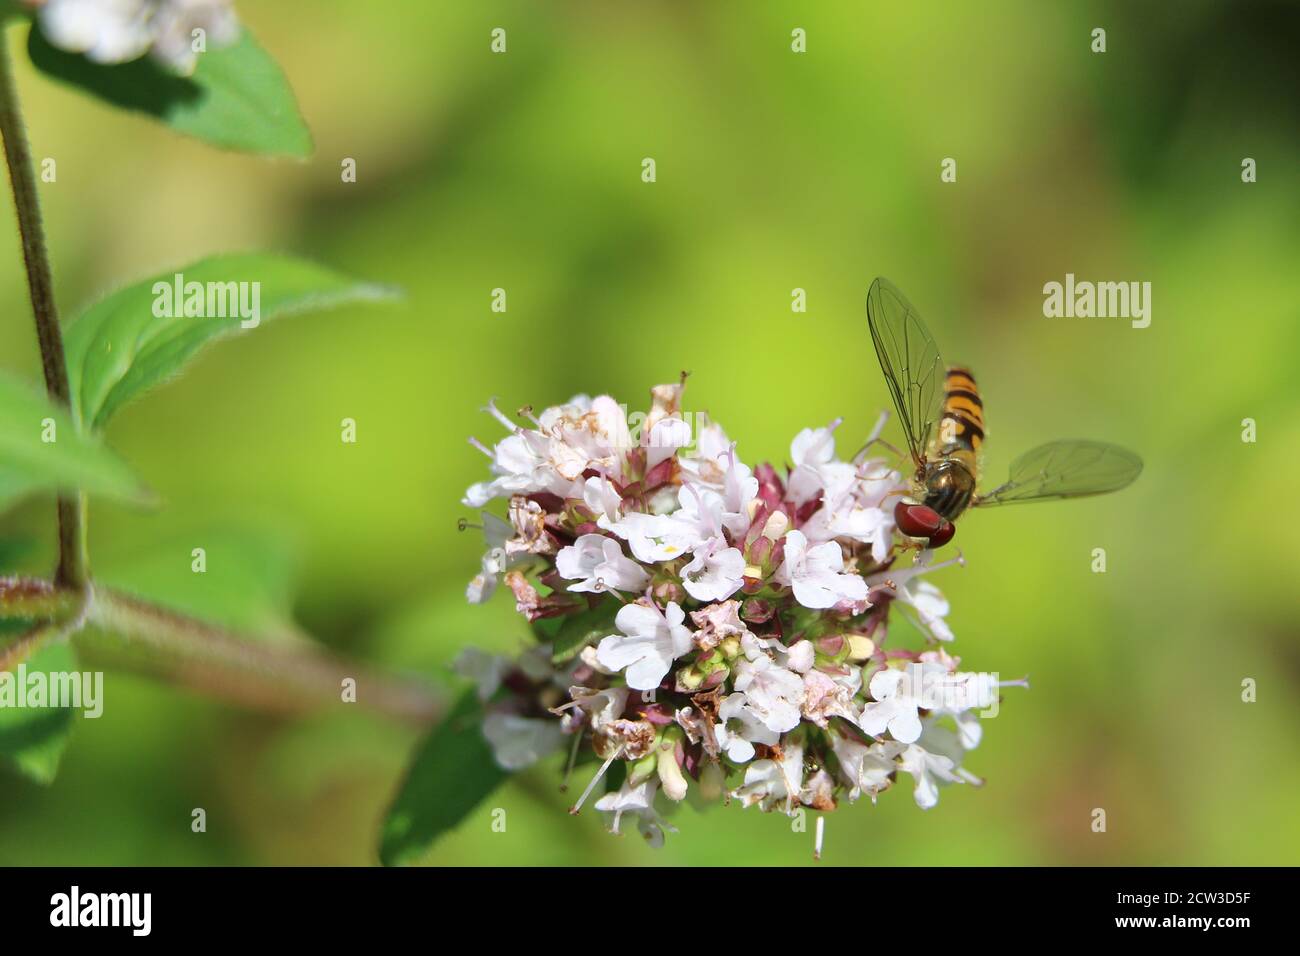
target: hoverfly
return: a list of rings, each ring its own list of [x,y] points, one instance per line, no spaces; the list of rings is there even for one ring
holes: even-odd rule
[[[892,283],[882,277],[874,280],[867,296],[868,322],[880,365],[904,430],[915,468],[913,491],[922,504],[900,501],[895,509],[895,522],[905,535],[928,539],[929,548],[947,543],[955,533],[954,521],[969,508],[1101,494],[1118,490],[1135,481],[1144,466],[1139,456],[1115,444],[1084,440],[1060,440],[1035,447],[1012,462],[1008,481],[984,494],[976,494],[980,449],[984,439],[983,406],[973,375],[966,367],[944,366],[934,340],[917,311]]]

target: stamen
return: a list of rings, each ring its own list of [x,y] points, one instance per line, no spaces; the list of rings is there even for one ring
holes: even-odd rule
[[[623,604],[628,604],[627,599],[623,597],[619,591],[606,583],[603,578],[597,577],[594,584],[594,590],[598,593],[611,595]]]
[[[604,775],[614,760],[622,753],[623,748],[621,744],[604,762],[598,772],[592,779],[574,805],[570,808],[569,813],[575,815],[579,812],[583,804],[594,788],[597,783]]]
[[[659,615],[666,624],[668,623],[665,610],[659,606],[653,595],[653,585],[647,587],[644,595],[649,602],[651,606]]]
[[[628,599],[621,594],[618,590],[605,585],[602,579],[597,579],[598,588],[602,593],[607,594],[615,598],[620,604],[625,605],[629,603]]]
[[[976,787],[982,787],[984,783],[983,779],[971,773],[963,768],[956,768],[956,775],[961,781]]]
[[[793,784],[785,769],[784,762],[782,761],[777,764],[787,790],[786,816],[790,816],[793,812],[793,802],[795,795],[795,791],[799,788]]]
[[[728,461],[728,469],[734,467],[736,460],[736,451],[737,443],[733,440],[724,453]]]
[[[584,735],[583,731],[581,728],[574,734],[575,740],[567,764],[565,773],[559,788],[561,792],[566,792],[568,788],[570,778],[576,763],[576,759],[580,745]],[[571,703],[576,705],[576,701]]]
[[[475,437],[471,436],[468,440],[471,445],[483,453],[490,459],[494,459],[493,452]]]
[[[956,556],[938,564],[931,565],[927,565],[922,573],[926,573],[946,567],[956,565],[964,567],[965,563],[964,557],[960,550],[959,550]]]
[[[825,824],[825,819],[824,815],[818,815],[816,822],[815,833],[814,856],[815,861],[821,859],[824,836]]]
[[[686,483],[682,486],[690,492],[696,501],[698,515],[704,520],[706,529],[713,539],[721,536],[722,530],[716,514],[710,510],[706,509],[705,503],[699,491],[691,483]],[[728,454],[733,454],[729,450]]]
[[[891,569],[887,572],[871,576],[866,579],[870,589],[883,586],[894,592],[895,596],[903,584],[915,577],[954,565],[965,566],[966,562],[963,555],[960,551],[953,557],[937,564],[929,564],[924,556],[934,553],[927,549],[920,554],[914,564],[904,569]]]
[[[491,398],[483,410],[488,412],[495,418],[509,431],[513,433],[522,430],[517,423],[513,422],[498,409],[494,399]]]

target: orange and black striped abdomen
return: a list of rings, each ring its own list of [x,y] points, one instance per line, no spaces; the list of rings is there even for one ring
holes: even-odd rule
[[[964,458],[963,452],[969,453],[972,459],[979,451],[984,438],[984,425],[982,401],[975,381],[970,371],[960,367],[948,367],[946,374],[943,410],[939,426],[937,453],[941,456],[957,455]]]

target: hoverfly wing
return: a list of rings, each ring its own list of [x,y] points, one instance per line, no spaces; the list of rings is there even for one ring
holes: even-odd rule
[[[1044,444],[1022,455],[1011,464],[1009,481],[988,493],[977,497],[972,506],[987,506],[1028,501],[1071,498],[1108,493],[1124,488],[1137,478],[1143,467],[1142,459],[1131,451],[1111,443],[1083,440],[1063,440]]]
[[[868,323],[882,371],[904,429],[912,456],[918,466],[923,464],[932,429],[940,414],[943,398],[944,368],[937,345],[917,311],[889,280],[879,276],[872,282],[867,299]]]

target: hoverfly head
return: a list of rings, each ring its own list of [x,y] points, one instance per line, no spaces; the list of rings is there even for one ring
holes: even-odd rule
[[[900,531],[911,537],[927,539],[929,548],[939,547],[951,540],[955,533],[955,525],[927,505],[910,503],[905,501],[901,501],[896,504],[894,511],[895,522]]]

